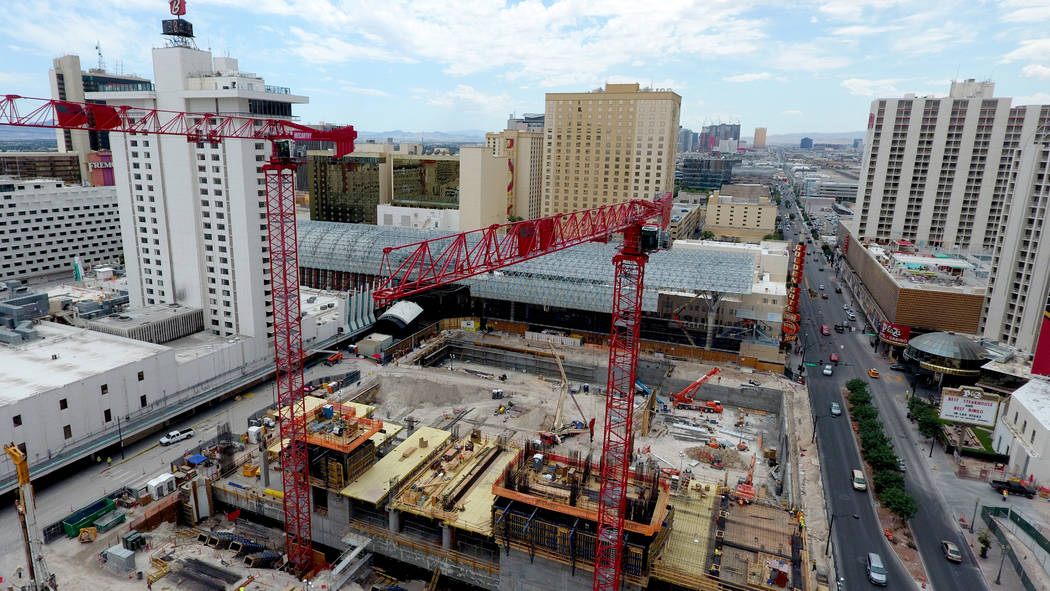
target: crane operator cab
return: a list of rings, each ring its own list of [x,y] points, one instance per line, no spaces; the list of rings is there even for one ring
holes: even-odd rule
[[[641,231],[640,249],[643,253],[647,253],[668,248],[670,240],[669,236],[666,232],[662,232],[658,225],[643,225]]]
[[[280,160],[289,160],[293,157],[294,143],[292,140],[275,140],[273,143],[273,149],[272,158]]]

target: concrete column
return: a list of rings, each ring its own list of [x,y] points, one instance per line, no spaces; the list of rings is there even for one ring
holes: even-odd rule
[[[451,549],[452,541],[452,533],[450,527],[446,524],[442,524],[442,547],[446,549]]]
[[[388,509],[389,514],[388,517],[388,527],[391,532],[396,533],[400,533],[400,512],[396,510],[392,509]]]

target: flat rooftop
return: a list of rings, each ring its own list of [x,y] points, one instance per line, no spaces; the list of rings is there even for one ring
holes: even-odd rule
[[[1012,393],[1011,397],[1025,408],[1040,422],[1044,429],[1050,430],[1050,380],[1044,377],[1034,376],[1029,382]]]
[[[889,248],[876,245],[868,245],[866,249],[869,255],[875,258],[887,271],[900,288],[948,291],[986,295],[989,286],[988,269],[960,256],[931,250],[923,253],[895,252]]]
[[[44,321],[35,326],[41,338],[16,346],[0,345],[0,366],[3,370],[4,386],[0,391],[0,404],[10,403],[77,382],[116,368],[142,361],[168,351],[168,347]]]
[[[201,309],[178,304],[159,304],[138,308],[129,308],[112,315],[93,319],[92,323],[122,328],[130,328],[136,326],[146,325],[165,320],[173,316],[191,313]]]
[[[352,483],[344,488],[340,493],[344,496],[376,505],[383,501],[391,491],[391,481],[396,486],[409,476],[432,456],[442,450],[451,435],[449,431],[423,426],[413,433]]]

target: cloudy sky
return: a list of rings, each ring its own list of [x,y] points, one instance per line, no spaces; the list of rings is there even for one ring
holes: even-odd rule
[[[185,0],[200,48],[239,58],[241,69],[310,97],[310,104],[296,109],[304,122],[350,123],[362,130],[501,130],[509,113],[542,112],[545,92],[587,91],[608,82],[634,82],[675,90],[683,97],[682,124],[695,129],[706,122],[740,122],[745,136],[756,126],[767,126],[771,133],[852,131],[864,129],[869,100],[877,96],[894,96],[907,92],[944,96],[953,77],[995,80],[997,95],[1015,97],[1014,104],[1050,101],[1050,0],[696,0],[528,0],[519,2],[491,0]],[[159,21],[168,15],[165,0],[36,0],[7,3],[0,15],[0,93],[48,96],[47,72],[55,56],[78,53],[85,69],[97,63],[95,44],[100,44],[107,67],[152,78],[150,48],[163,45]]]

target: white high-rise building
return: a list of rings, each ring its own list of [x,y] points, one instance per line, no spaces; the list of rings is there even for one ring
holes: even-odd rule
[[[1032,353],[1050,289],[1050,241],[1041,238],[1043,231],[1050,231],[1046,216],[1050,201],[1047,137],[1050,126],[1050,105],[1011,106],[1010,97],[993,97],[994,83],[969,80],[953,83],[948,97],[906,97],[872,101],[853,229],[858,240],[909,240],[921,248],[979,252],[993,255],[990,292],[985,302],[981,325],[981,336]]]
[[[266,337],[272,336],[271,287],[263,168],[272,146],[266,141],[228,140],[217,143],[193,143],[180,136],[113,134],[112,146],[131,304],[136,306],[176,302],[204,309],[205,329],[217,335],[249,337],[257,341],[260,355],[270,353]],[[290,117],[292,104],[309,102],[307,97],[289,94],[288,89],[268,86],[260,76],[239,71],[237,60],[183,45],[153,49],[155,91],[89,92],[86,98],[120,104],[175,111],[249,115],[261,117]]]
[[[1028,353],[1034,353],[1050,289],[1050,226],[1050,144],[1050,105],[1032,105],[1011,108],[999,174],[1005,184],[1004,191],[1007,197],[1002,207],[992,267],[991,294],[986,300],[982,326],[982,335]]]
[[[74,276],[73,265],[75,257],[80,257],[80,262],[88,266],[119,262],[121,251],[121,229],[118,217],[117,191],[115,187],[66,186],[62,181],[53,179],[15,179],[0,177],[0,203],[6,217],[0,223],[0,280],[14,279],[23,280],[64,274],[72,280]]]
[[[879,99],[871,103],[853,231],[857,238],[881,241],[908,240],[922,247],[957,247],[961,250],[990,250],[993,246],[1005,197],[999,165],[1002,157],[1003,140],[1010,112],[1010,98],[993,98],[994,83],[968,81],[952,83],[949,97],[917,97],[910,95],[895,99]]]

